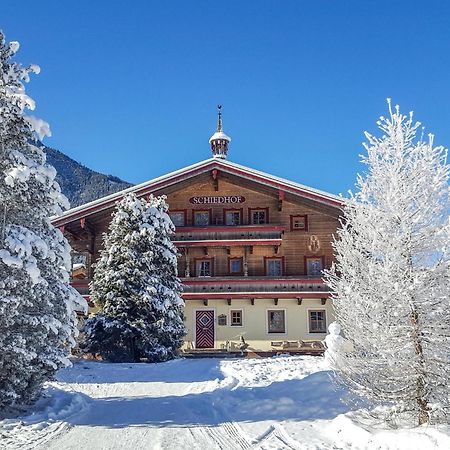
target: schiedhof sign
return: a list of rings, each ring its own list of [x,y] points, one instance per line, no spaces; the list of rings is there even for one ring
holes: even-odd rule
[[[192,197],[189,199],[190,203],[203,205],[208,204],[237,204],[245,202],[245,197],[237,195],[232,195],[230,196],[204,196]]]

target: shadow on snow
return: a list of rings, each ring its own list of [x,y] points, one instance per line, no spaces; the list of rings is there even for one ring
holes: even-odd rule
[[[261,387],[240,387],[230,390],[226,388],[214,391],[180,396],[111,398],[89,399],[90,409],[69,421],[72,425],[82,425],[118,428],[137,426],[171,427],[196,426],[215,426],[226,421],[249,422],[268,420],[315,420],[319,419],[330,420],[350,409],[340,399],[346,392],[337,390],[330,380],[328,372],[318,372],[299,380],[292,380],[277,382]]]
[[[110,363],[104,362],[80,360],[74,362],[73,367],[60,370],[57,375],[57,380],[66,383],[89,384],[105,384],[118,383],[141,382],[185,383],[209,381],[217,379],[223,380],[224,376],[220,369],[220,360],[214,359],[180,359],[182,358],[162,363]]]

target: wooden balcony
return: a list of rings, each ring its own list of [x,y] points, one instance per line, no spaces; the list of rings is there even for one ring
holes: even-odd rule
[[[205,299],[254,298],[265,298],[290,297],[302,299],[302,297],[325,298],[330,295],[330,291],[320,278],[304,276],[293,276],[289,277],[194,277],[181,279],[184,287],[183,299]]]
[[[311,298],[325,298],[330,295],[330,291],[320,278],[304,276],[270,277],[264,277],[197,277],[181,278],[183,286],[183,297],[185,300],[194,299],[206,299],[255,298],[296,298],[300,299],[304,297]],[[71,285],[84,295],[89,295],[89,279],[79,280],[75,279],[71,281]]]
[[[254,225],[222,226],[192,227],[181,227],[177,228],[173,240],[174,244],[179,247],[229,246],[238,245],[250,246],[257,245],[273,245],[277,246],[281,245],[282,237],[285,227],[280,225]]]

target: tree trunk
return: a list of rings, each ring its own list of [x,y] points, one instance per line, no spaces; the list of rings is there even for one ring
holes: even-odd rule
[[[422,425],[429,422],[429,407],[425,389],[425,362],[423,353],[423,349],[420,337],[419,317],[416,308],[412,305],[411,319],[413,330],[414,348],[419,362],[420,370],[416,384],[416,400],[419,411],[418,424]]]

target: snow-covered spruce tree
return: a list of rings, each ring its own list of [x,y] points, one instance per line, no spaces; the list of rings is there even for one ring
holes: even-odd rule
[[[357,182],[358,191],[347,202],[343,212],[342,225],[335,242],[336,264],[325,276],[327,283],[334,292],[333,300],[337,319],[346,338],[353,344],[354,351],[334,357],[334,366],[338,375],[354,392],[375,401],[394,403],[398,412],[404,412],[418,424],[448,420],[450,400],[450,276],[449,167],[447,163],[447,151],[442,147],[434,147],[432,134],[426,140],[416,135],[421,124],[413,122],[412,112],[409,116],[400,114],[398,106],[393,111],[388,100],[390,117],[382,117],[378,123],[383,135],[379,138],[366,133],[368,155],[362,159],[368,170],[364,177],[359,176]]]
[[[69,284],[70,258],[70,247],[60,231],[51,225],[49,217],[61,213],[67,202],[55,180],[56,170],[47,163],[44,151],[31,143],[49,133],[48,123],[24,114],[25,109],[34,109],[34,101],[25,94],[24,82],[28,82],[30,72],[40,72],[37,66],[24,67],[11,60],[19,47],[17,42],[6,43],[4,35],[0,33],[0,265],[0,408],[30,402],[37,396],[44,381],[49,380],[58,369],[69,364],[67,357],[74,344],[74,337],[77,333],[75,308],[83,310],[85,302]]]
[[[128,194],[118,204],[110,225],[108,233],[104,235],[104,249],[96,266],[91,288],[93,301],[101,308],[100,312],[85,323],[85,341],[82,347],[85,352],[96,354],[109,361],[135,361],[146,360],[152,362],[165,361],[175,357],[186,331],[183,321],[181,290],[181,285],[177,275],[177,251],[170,239],[174,227],[167,213],[168,207],[163,197],[150,197],[149,201],[139,199],[133,194]]]

